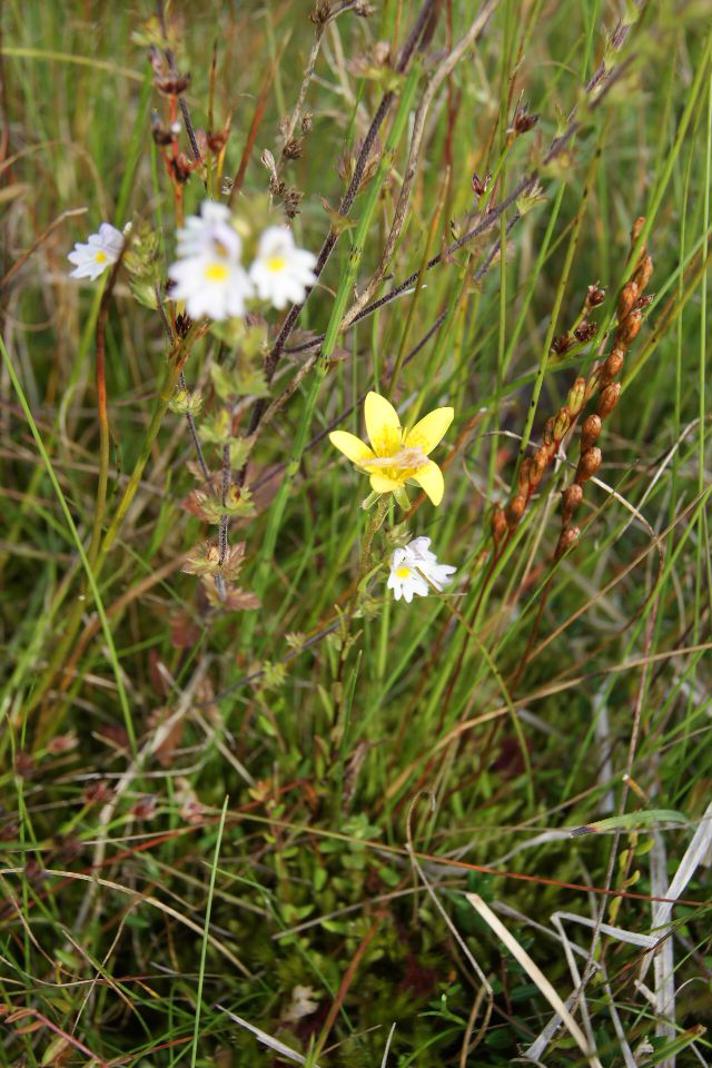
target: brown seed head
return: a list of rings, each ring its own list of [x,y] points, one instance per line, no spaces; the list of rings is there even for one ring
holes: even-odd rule
[[[640,235],[645,223],[645,217],[640,216],[636,219],[631,229],[631,244],[635,243]]]
[[[518,487],[521,494],[527,495],[530,488],[531,479],[532,461],[529,457],[521,462],[518,474]]]
[[[554,445],[554,421],[553,417],[550,417],[545,424],[542,438],[543,446],[550,450]]]
[[[602,390],[599,397],[597,412],[601,419],[604,419],[613,411],[617,404],[621,393],[621,387],[620,383],[611,383]]]
[[[579,460],[575,476],[575,481],[580,484],[586,481],[595,475],[602,463],[602,453],[599,447],[592,447],[582,454]]]

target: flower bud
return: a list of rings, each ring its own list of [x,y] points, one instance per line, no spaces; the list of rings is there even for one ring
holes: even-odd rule
[[[613,410],[616,406],[620,397],[621,389],[620,383],[611,383],[602,390],[599,397],[597,413],[604,420]]]
[[[600,467],[602,462],[602,453],[599,447],[592,447],[582,454],[579,460],[575,476],[575,481],[580,484],[593,477]]]

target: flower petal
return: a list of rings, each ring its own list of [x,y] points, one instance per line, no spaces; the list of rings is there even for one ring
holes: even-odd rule
[[[436,462],[428,461],[429,462],[411,476],[412,480],[419,484],[434,505],[439,505],[442,499],[444,492],[444,481],[442,473]]]
[[[383,493],[394,492],[400,485],[400,483],[380,473],[373,473],[370,477],[370,483],[373,491],[377,493]]]
[[[391,456],[399,450],[401,443],[402,431],[399,418],[395,409],[387,399],[371,390],[366,397],[364,407],[364,413],[367,433],[373,449],[378,456]]]
[[[343,431],[334,431],[329,434],[329,439],[332,444],[350,460],[357,465],[368,459],[373,459],[374,455],[371,449],[367,444],[351,433]]]
[[[426,455],[432,451],[445,434],[453,419],[454,411],[453,407],[440,407],[432,411],[422,418],[406,435],[405,446],[411,448],[419,447]]]

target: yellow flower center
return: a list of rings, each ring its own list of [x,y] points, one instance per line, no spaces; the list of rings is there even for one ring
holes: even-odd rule
[[[205,267],[204,274],[205,279],[210,282],[223,282],[228,278],[229,270],[225,264],[218,262],[212,262]]]
[[[409,577],[411,572],[410,568],[404,565],[402,565],[396,569],[396,575],[398,578],[405,579]]]
[[[95,259],[96,263],[101,264],[106,263],[108,258],[106,253],[102,250],[98,250],[95,255]]]
[[[287,262],[284,256],[278,255],[273,255],[266,260],[268,270],[273,273],[280,273],[286,268]]]

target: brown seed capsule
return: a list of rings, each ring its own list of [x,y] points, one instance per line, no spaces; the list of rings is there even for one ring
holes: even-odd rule
[[[599,415],[595,414],[590,414],[583,423],[582,430],[581,449],[583,453],[593,445],[600,435],[602,427],[602,421]]]
[[[558,560],[575,544],[580,534],[580,529],[577,527],[571,527],[567,526],[561,533],[555,551],[555,559]]]
[[[542,437],[543,445],[549,449],[554,446],[554,421],[553,417],[550,417],[545,424]]]
[[[597,413],[603,420],[613,411],[617,404],[621,393],[621,387],[620,383],[611,383],[604,388],[600,394],[597,409]]]
[[[522,516],[526,507],[526,500],[521,494],[517,494],[509,503],[506,510],[507,523],[510,529],[516,527]]]
[[[526,495],[529,490],[532,465],[531,458],[527,458],[521,462],[518,474],[518,486],[520,493]]]
[[[624,359],[624,351],[618,347],[614,347],[603,365],[601,372],[602,381],[607,384],[618,375],[623,365]]]
[[[623,288],[619,297],[617,309],[617,317],[619,322],[623,321],[631,310],[635,302],[639,295],[639,289],[635,281],[629,281]]]
[[[627,345],[630,345],[637,335],[642,324],[642,313],[638,310],[632,310],[618,328],[617,337]]]
[[[586,302],[586,308],[591,309],[600,305],[605,300],[606,294],[606,290],[601,287],[597,283],[588,287]]]
[[[653,262],[650,254],[645,254],[641,259],[632,280],[637,284],[640,294],[645,290],[649,282],[653,272]]]
[[[504,511],[498,504],[492,514],[491,526],[492,534],[495,544],[498,544],[501,539],[507,531],[508,526]]]
[[[575,477],[575,481],[580,484],[593,477],[600,467],[602,462],[602,453],[599,447],[592,447],[581,455],[576,471]]]
[[[550,457],[547,449],[540,447],[536,452],[532,460],[532,465],[530,477],[530,484],[534,487],[538,486],[550,461]]]
[[[583,498],[583,490],[581,485],[574,483],[566,488],[562,493],[562,522],[566,525],[581,502]]]

